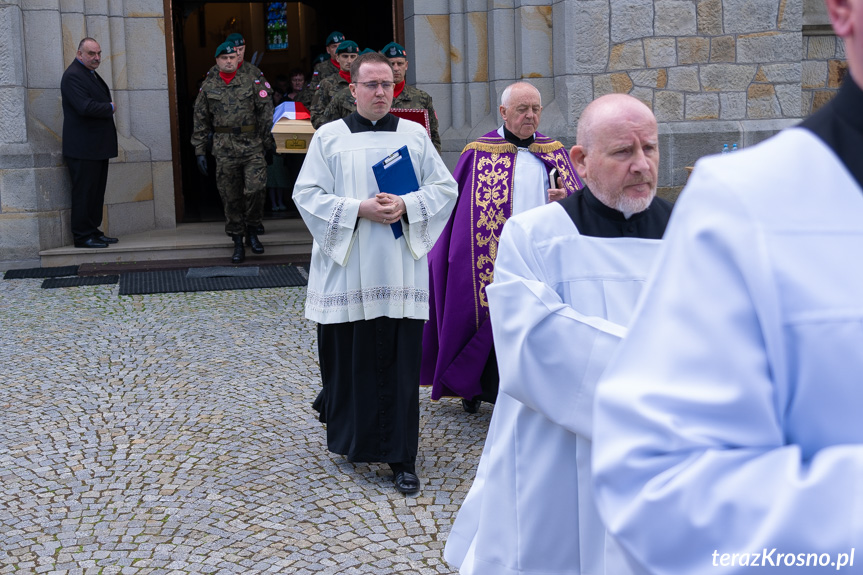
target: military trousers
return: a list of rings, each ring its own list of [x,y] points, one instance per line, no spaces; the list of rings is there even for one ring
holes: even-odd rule
[[[261,222],[264,204],[267,175],[264,154],[263,152],[248,156],[216,156],[216,182],[223,205],[226,219],[225,231],[229,235],[245,235],[247,226],[258,226]]]

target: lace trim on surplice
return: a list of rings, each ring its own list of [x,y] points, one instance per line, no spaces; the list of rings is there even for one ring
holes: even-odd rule
[[[322,248],[324,253],[329,257],[333,257],[339,234],[342,215],[346,198],[341,198],[336,204],[327,225]]]
[[[326,312],[378,303],[393,303],[402,304],[407,303],[428,304],[429,298],[429,293],[427,289],[423,289],[412,286],[379,286],[339,293],[325,293],[310,289],[307,293],[307,307],[317,311]]]

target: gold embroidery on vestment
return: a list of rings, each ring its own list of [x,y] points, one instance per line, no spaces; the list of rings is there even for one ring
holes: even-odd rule
[[[479,216],[475,223],[476,228],[474,240],[477,248],[488,247],[488,254],[483,253],[476,258],[475,265],[479,282],[479,306],[487,309],[488,303],[484,288],[493,281],[493,271],[501,230],[507,218],[502,207],[510,202],[511,194],[512,155],[491,154],[491,157],[482,157],[476,164],[477,171],[476,179],[478,183],[474,193],[474,203],[479,210]]]

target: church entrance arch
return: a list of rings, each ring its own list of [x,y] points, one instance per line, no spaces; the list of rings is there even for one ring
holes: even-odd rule
[[[200,83],[213,64],[215,49],[229,33],[240,32],[246,40],[245,58],[256,63],[271,83],[280,74],[289,74],[291,70],[300,69],[310,76],[315,56],[325,52],[324,42],[330,31],[337,30],[361,46],[378,50],[392,40],[404,43],[403,0],[373,0],[353,1],[337,0],[271,3],[258,1],[242,3],[217,0],[200,1],[184,0],[165,0],[165,12],[171,24],[166,27],[166,40],[169,62],[169,93],[172,104],[172,133],[176,214],[177,222],[216,221],[224,219],[221,204],[214,182],[201,176],[196,169],[194,152],[190,144],[193,105]],[[283,11],[284,17],[278,44],[269,43],[267,21],[272,9]]]

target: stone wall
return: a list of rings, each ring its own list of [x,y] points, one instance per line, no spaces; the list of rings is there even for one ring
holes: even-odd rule
[[[816,32],[804,36],[804,58],[802,64],[802,113],[806,115],[811,114],[831,99],[841,84],[847,73],[847,64],[845,60],[844,43],[833,34]]]
[[[71,244],[69,180],[61,152],[62,116],[60,81],[64,70],[74,58],[79,40],[89,35],[99,41],[104,54],[99,73],[111,88],[117,110],[115,117],[120,144],[119,157],[110,163],[103,232],[116,236],[175,225],[174,196],[167,83],[167,67],[162,0],[0,0],[0,157],[0,269],[39,265],[39,251]]]
[[[445,161],[453,166],[464,143],[498,126],[498,97],[504,87],[516,79],[528,79],[541,90],[544,108],[540,131],[573,145],[578,115],[592,99],[611,92],[629,93],[652,107],[660,123],[662,162],[660,177],[661,194],[674,198],[687,179],[687,168],[703,155],[720,152],[724,143],[750,146],[794,123],[825,99],[837,86],[843,64],[841,45],[828,29],[825,36],[803,38],[804,1],[798,0],[405,0],[406,33],[413,80],[432,94],[441,122]]]

